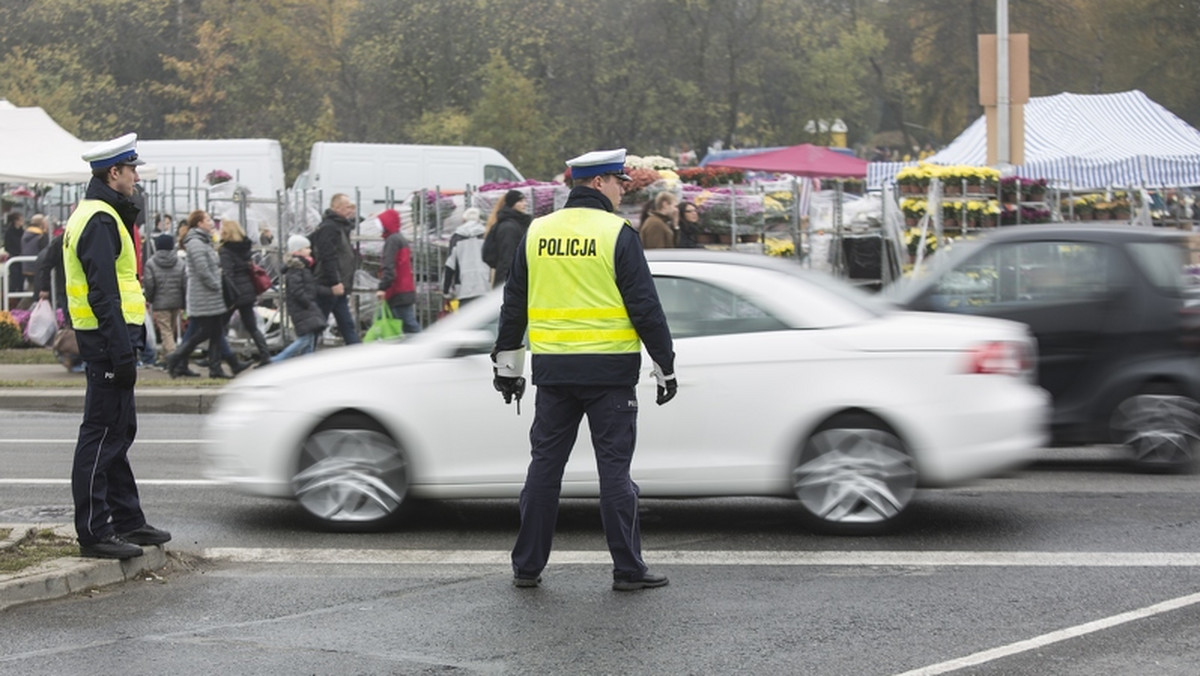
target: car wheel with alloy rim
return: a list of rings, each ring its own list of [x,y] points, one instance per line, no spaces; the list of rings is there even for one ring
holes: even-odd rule
[[[342,531],[361,531],[376,530],[395,522],[406,500],[410,482],[409,465],[404,451],[392,436],[372,418],[357,414],[340,414],[321,424],[306,438],[300,450],[296,473],[292,480],[293,494],[306,512],[324,528]]]
[[[1155,471],[1194,471],[1200,458],[1200,403],[1169,385],[1160,384],[1146,387],[1119,403],[1110,417],[1110,430],[1114,441],[1123,445],[1130,451],[1133,461],[1139,468]]]
[[[807,519],[822,531],[841,534],[864,534],[884,531],[895,523],[912,501],[917,483],[916,467],[902,440],[882,421],[868,414],[853,413],[837,416],[818,427],[805,443],[793,471],[793,488]]]

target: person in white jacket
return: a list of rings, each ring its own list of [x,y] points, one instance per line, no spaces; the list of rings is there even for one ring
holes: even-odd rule
[[[450,300],[457,299],[460,307],[468,302],[485,294],[493,287],[490,280],[491,268],[483,261],[482,252],[485,234],[485,226],[481,220],[481,211],[473,207],[464,211],[463,217],[464,221],[454,232],[450,241],[450,247],[445,265],[443,287],[444,309],[448,309]]]

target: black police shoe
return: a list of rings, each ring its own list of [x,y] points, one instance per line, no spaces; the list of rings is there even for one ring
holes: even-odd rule
[[[634,591],[648,588],[652,588],[666,586],[668,583],[668,576],[644,572],[641,577],[634,579],[614,575],[614,580],[611,588],[616,591]]]
[[[80,544],[80,556],[90,558],[119,559],[124,560],[140,556],[144,553],[142,549],[117,535],[112,534],[103,538],[97,543],[85,545]]]
[[[120,538],[128,542],[136,545],[149,546],[163,544],[171,540],[171,534],[164,530],[156,528],[148,524],[145,524],[141,527],[129,532],[119,534]]]
[[[520,588],[531,588],[538,587],[541,581],[541,577],[540,576],[532,578],[518,576],[514,576],[513,581],[513,586]]]

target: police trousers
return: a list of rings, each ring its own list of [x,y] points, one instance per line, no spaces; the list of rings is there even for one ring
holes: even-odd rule
[[[532,458],[520,499],[521,526],[512,555],[514,575],[536,579],[548,561],[556,524],[562,479],[583,416],[587,414],[599,477],[601,518],[616,575],[638,578],[648,569],[642,559],[638,513],[638,488],[629,475],[636,438],[637,402],[634,387],[574,386],[538,386],[534,419],[530,434]]]
[[[108,360],[87,362],[86,374],[87,380],[83,418],[75,451],[71,480],[75,511],[75,524],[79,542],[84,545],[94,544],[110,534],[132,531],[146,524],[135,481],[127,456],[137,431],[134,389],[116,389],[104,375],[113,371],[112,363]]]

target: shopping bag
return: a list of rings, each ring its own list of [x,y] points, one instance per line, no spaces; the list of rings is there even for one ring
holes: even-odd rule
[[[381,302],[377,310],[373,322],[363,339],[364,342],[370,342],[398,337],[403,335],[403,325],[402,320],[395,318],[386,302]]]
[[[26,337],[30,342],[40,346],[46,346],[53,338],[57,329],[56,315],[48,300],[38,300],[32,309],[26,329]]]
[[[257,294],[262,294],[272,287],[272,281],[268,272],[257,263],[251,262],[250,267],[251,279],[254,287]]]

